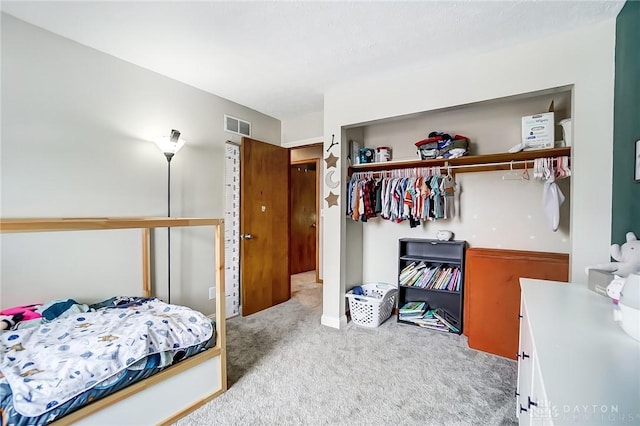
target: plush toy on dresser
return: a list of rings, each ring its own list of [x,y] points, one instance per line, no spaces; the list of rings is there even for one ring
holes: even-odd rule
[[[633,338],[640,341],[640,241],[633,232],[627,232],[626,241],[622,246],[614,243],[611,247],[611,255],[617,262],[613,262],[592,266],[586,269],[600,269],[616,275],[607,287],[607,295],[612,298],[613,302],[617,305],[614,310],[614,319],[619,322],[622,329]]]
[[[626,277],[632,273],[640,272],[640,241],[633,232],[628,232],[626,235],[626,242],[621,246],[617,244],[613,244],[610,249],[611,257],[617,261],[608,263],[590,266],[586,269],[597,269],[609,272],[620,277]]]

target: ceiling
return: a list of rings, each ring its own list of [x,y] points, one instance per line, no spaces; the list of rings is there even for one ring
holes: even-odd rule
[[[332,85],[439,64],[444,64],[455,56],[479,53],[513,45],[616,17],[625,2],[620,0],[558,1],[467,1],[288,2],[272,1],[251,2],[185,1],[70,1],[1,1],[2,11],[35,25],[135,64],[249,107],[278,119],[289,119],[301,114],[323,111],[323,92]]]

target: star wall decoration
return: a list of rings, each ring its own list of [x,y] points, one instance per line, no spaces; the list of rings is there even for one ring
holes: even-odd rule
[[[324,199],[327,201],[328,205],[329,208],[333,206],[337,206],[338,204],[338,199],[339,195],[335,194],[332,192],[328,193],[330,194]]]
[[[330,154],[325,160],[327,167],[328,168],[334,167],[335,169],[337,166],[337,162],[339,158],[339,157],[334,156],[333,153],[330,153]]]

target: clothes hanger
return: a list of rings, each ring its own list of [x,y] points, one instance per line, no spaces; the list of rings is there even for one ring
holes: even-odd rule
[[[521,173],[516,172],[513,168],[513,160],[511,160],[510,163],[510,168],[508,172],[507,172],[502,175],[502,180],[522,180],[522,177]]]
[[[530,178],[528,168],[528,161],[524,161],[524,170],[522,173],[522,179],[527,180],[531,179]]]
[[[556,177],[558,178],[562,178],[566,177],[566,171],[565,171],[563,162],[561,158],[562,157],[556,157],[555,161],[556,163]]]
[[[569,157],[565,156],[563,156],[558,158],[558,160],[562,165],[563,170],[564,174],[563,177],[567,177],[571,176],[571,171],[569,167]]]
[[[544,158],[543,161],[543,177],[546,181],[547,180],[551,179],[554,175],[555,174],[553,170],[552,160],[549,158]]]
[[[534,179],[542,178],[542,165],[541,158],[535,158],[534,161],[534,168],[533,175]]]

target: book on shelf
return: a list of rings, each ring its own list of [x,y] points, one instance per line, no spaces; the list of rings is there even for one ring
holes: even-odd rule
[[[416,267],[416,262],[412,262],[408,264],[401,270],[401,275],[411,270]]]
[[[443,332],[450,332],[448,328],[445,326],[438,324],[434,325],[428,324],[417,324],[420,326],[424,328],[426,328]]]
[[[420,271],[414,269],[409,272],[405,275],[400,277],[400,284],[403,285],[407,285],[407,283],[414,279],[416,276],[420,275]]]
[[[406,266],[401,272],[399,276],[400,282],[403,285],[409,280],[417,275],[421,275],[421,271],[427,266],[423,261],[418,264],[414,262]]]
[[[436,309],[427,309],[423,314],[419,315],[400,314],[398,318],[399,320],[411,323],[422,327],[445,332],[452,332],[459,333],[459,329],[452,324],[458,322],[449,314],[441,308]]]
[[[461,275],[459,267],[443,265],[434,265],[428,266],[423,262],[418,263],[412,262],[403,269],[399,276],[399,281],[400,285],[404,286],[438,290],[449,291],[460,291],[460,282]]]
[[[448,313],[442,308],[438,308],[433,311],[433,315],[438,319],[448,328],[452,331],[458,333],[459,329],[453,325],[454,321],[456,323],[458,322]]]
[[[416,285],[420,280],[422,276],[422,275],[421,271],[420,273],[416,274],[413,278],[408,281],[406,285],[409,286],[416,286]]]
[[[436,272],[438,268],[437,266],[435,267],[431,267],[426,270],[425,271],[422,278],[418,284],[417,286],[421,288],[426,288],[427,284],[430,280],[432,276],[433,276]]]
[[[422,316],[428,307],[426,302],[406,302],[399,310],[400,315],[418,316]]]

